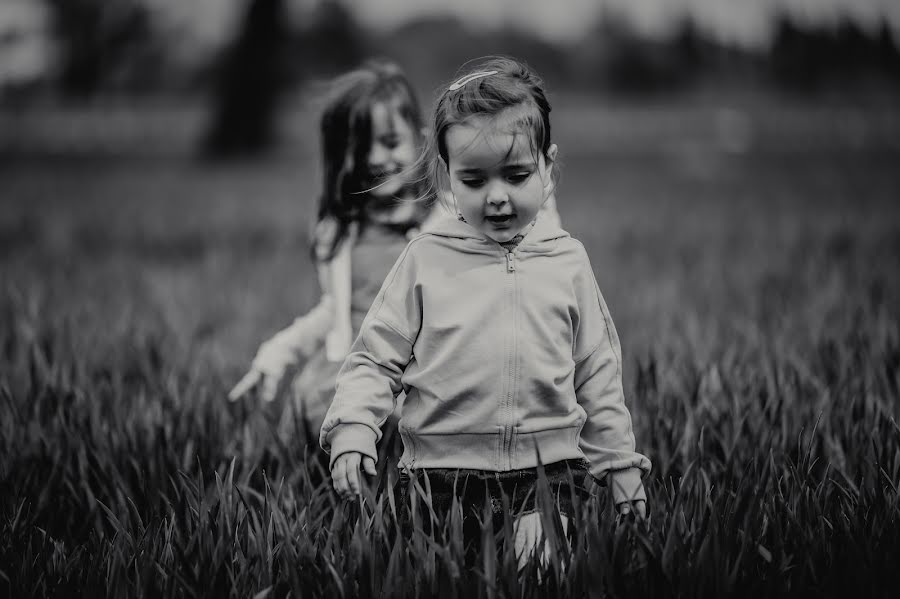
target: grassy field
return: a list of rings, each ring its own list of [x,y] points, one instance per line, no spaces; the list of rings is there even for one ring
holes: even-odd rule
[[[476,570],[464,570],[456,521],[429,538],[420,526],[410,540],[397,535],[389,494],[369,494],[361,504],[342,504],[333,496],[317,459],[300,445],[283,445],[273,433],[274,415],[249,404],[227,404],[223,394],[244,370],[258,343],[312,304],[318,294],[306,253],[309,208],[318,186],[312,161],[299,158],[251,164],[202,165],[160,158],[7,162],[0,172],[0,596],[271,597],[465,596],[474,597],[599,596],[891,596],[900,585],[900,217],[900,151],[885,145],[849,147],[773,134],[769,142],[739,153],[691,140],[692,122],[674,117],[667,144],[655,144],[651,133],[625,148],[591,146],[572,123],[558,127],[565,162],[559,200],[565,226],[585,243],[624,344],[626,387],[640,449],[652,459],[649,526],[616,523],[605,491],[580,507],[571,549],[558,542],[552,571],[537,586],[535,571],[516,577],[512,556],[486,536]],[[392,485],[389,469],[376,483]]]

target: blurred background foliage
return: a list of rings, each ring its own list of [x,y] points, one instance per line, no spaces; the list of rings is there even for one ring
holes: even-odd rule
[[[750,44],[705,23],[703,9],[668,10],[665,26],[649,34],[617,2],[607,1],[585,15],[591,23],[570,35],[550,37],[512,20],[480,25],[453,12],[420,11],[404,17],[398,2],[385,2],[385,10],[397,15],[388,26],[377,26],[364,16],[378,9],[350,0],[253,0],[183,3],[168,0],[6,0],[0,6],[0,110],[116,101],[117,105],[202,104],[203,125],[196,125],[192,140],[214,155],[253,154],[273,145],[278,112],[308,89],[308,83],[350,68],[373,54],[393,58],[403,65],[425,99],[467,59],[500,52],[523,58],[543,74],[552,92],[632,99],[707,94],[740,96],[750,90],[772,92],[803,100],[871,101],[887,96],[892,103],[900,90],[900,55],[891,11],[875,9],[866,21],[852,16],[839,2],[805,13],[790,9],[792,2],[777,3],[766,19],[766,33]],[[14,133],[0,134],[0,152],[28,142],[10,140]],[[508,11],[529,10],[507,2]]]

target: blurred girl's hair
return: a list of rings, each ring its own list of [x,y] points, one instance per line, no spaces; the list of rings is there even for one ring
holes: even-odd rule
[[[545,95],[543,79],[526,64],[511,57],[494,56],[467,63],[459,70],[453,84],[444,87],[435,104],[424,150],[415,166],[425,172],[426,186],[422,198],[439,199],[449,190],[448,165],[446,134],[450,127],[465,123],[475,117],[496,117],[503,112],[503,119],[495,119],[494,127],[502,120],[502,127],[515,131],[527,131],[532,152],[537,160],[539,154],[546,156],[551,144],[550,105]],[[555,163],[552,175],[555,181],[558,175]]]
[[[314,259],[331,260],[340,244],[346,237],[351,223],[365,220],[366,191],[368,154],[372,143],[371,107],[378,102],[393,103],[402,118],[406,119],[418,137],[422,129],[422,115],[415,93],[401,68],[394,63],[383,59],[374,59],[351,71],[336,78],[327,85],[320,125],[322,165],[322,189],[317,208],[317,224],[329,218],[337,224],[336,234],[329,241],[330,248],[323,254],[314,234],[311,247]]]

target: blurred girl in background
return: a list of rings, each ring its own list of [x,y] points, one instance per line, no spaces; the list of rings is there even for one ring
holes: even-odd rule
[[[305,441],[313,443],[333,395],[335,377],[357,331],[386,274],[407,243],[409,236],[417,231],[430,211],[429,205],[411,201],[421,195],[421,176],[409,171],[422,141],[422,116],[413,89],[398,65],[385,61],[372,61],[335,79],[330,83],[320,121],[322,181],[311,245],[312,257],[317,267],[321,298],[314,308],[260,346],[248,372],[228,395],[232,401],[254,391],[263,402],[273,402],[284,390],[290,390],[279,424],[280,435],[287,440],[305,433]],[[305,362],[303,370],[296,377],[297,367]]]

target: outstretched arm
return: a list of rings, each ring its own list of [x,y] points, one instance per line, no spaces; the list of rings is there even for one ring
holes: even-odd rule
[[[265,401],[272,401],[296,366],[315,352],[340,320],[338,311],[344,309],[340,304],[341,294],[334,291],[343,291],[344,295],[350,291],[344,289],[349,283],[349,253],[353,242],[352,232],[333,256],[328,256],[337,231],[333,221],[321,221],[317,226],[315,234],[316,240],[317,268],[321,297],[316,306],[265,342],[259,348],[249,371],[229,393],[229,399],[234,402],[255,388],[259,391],[260,398]],[[342,350],[345,354],[349,345],[349,339]],[[333,280],[340,277],[348,280],[344,282]],[[344,328],[349,326],[346,322]]]

